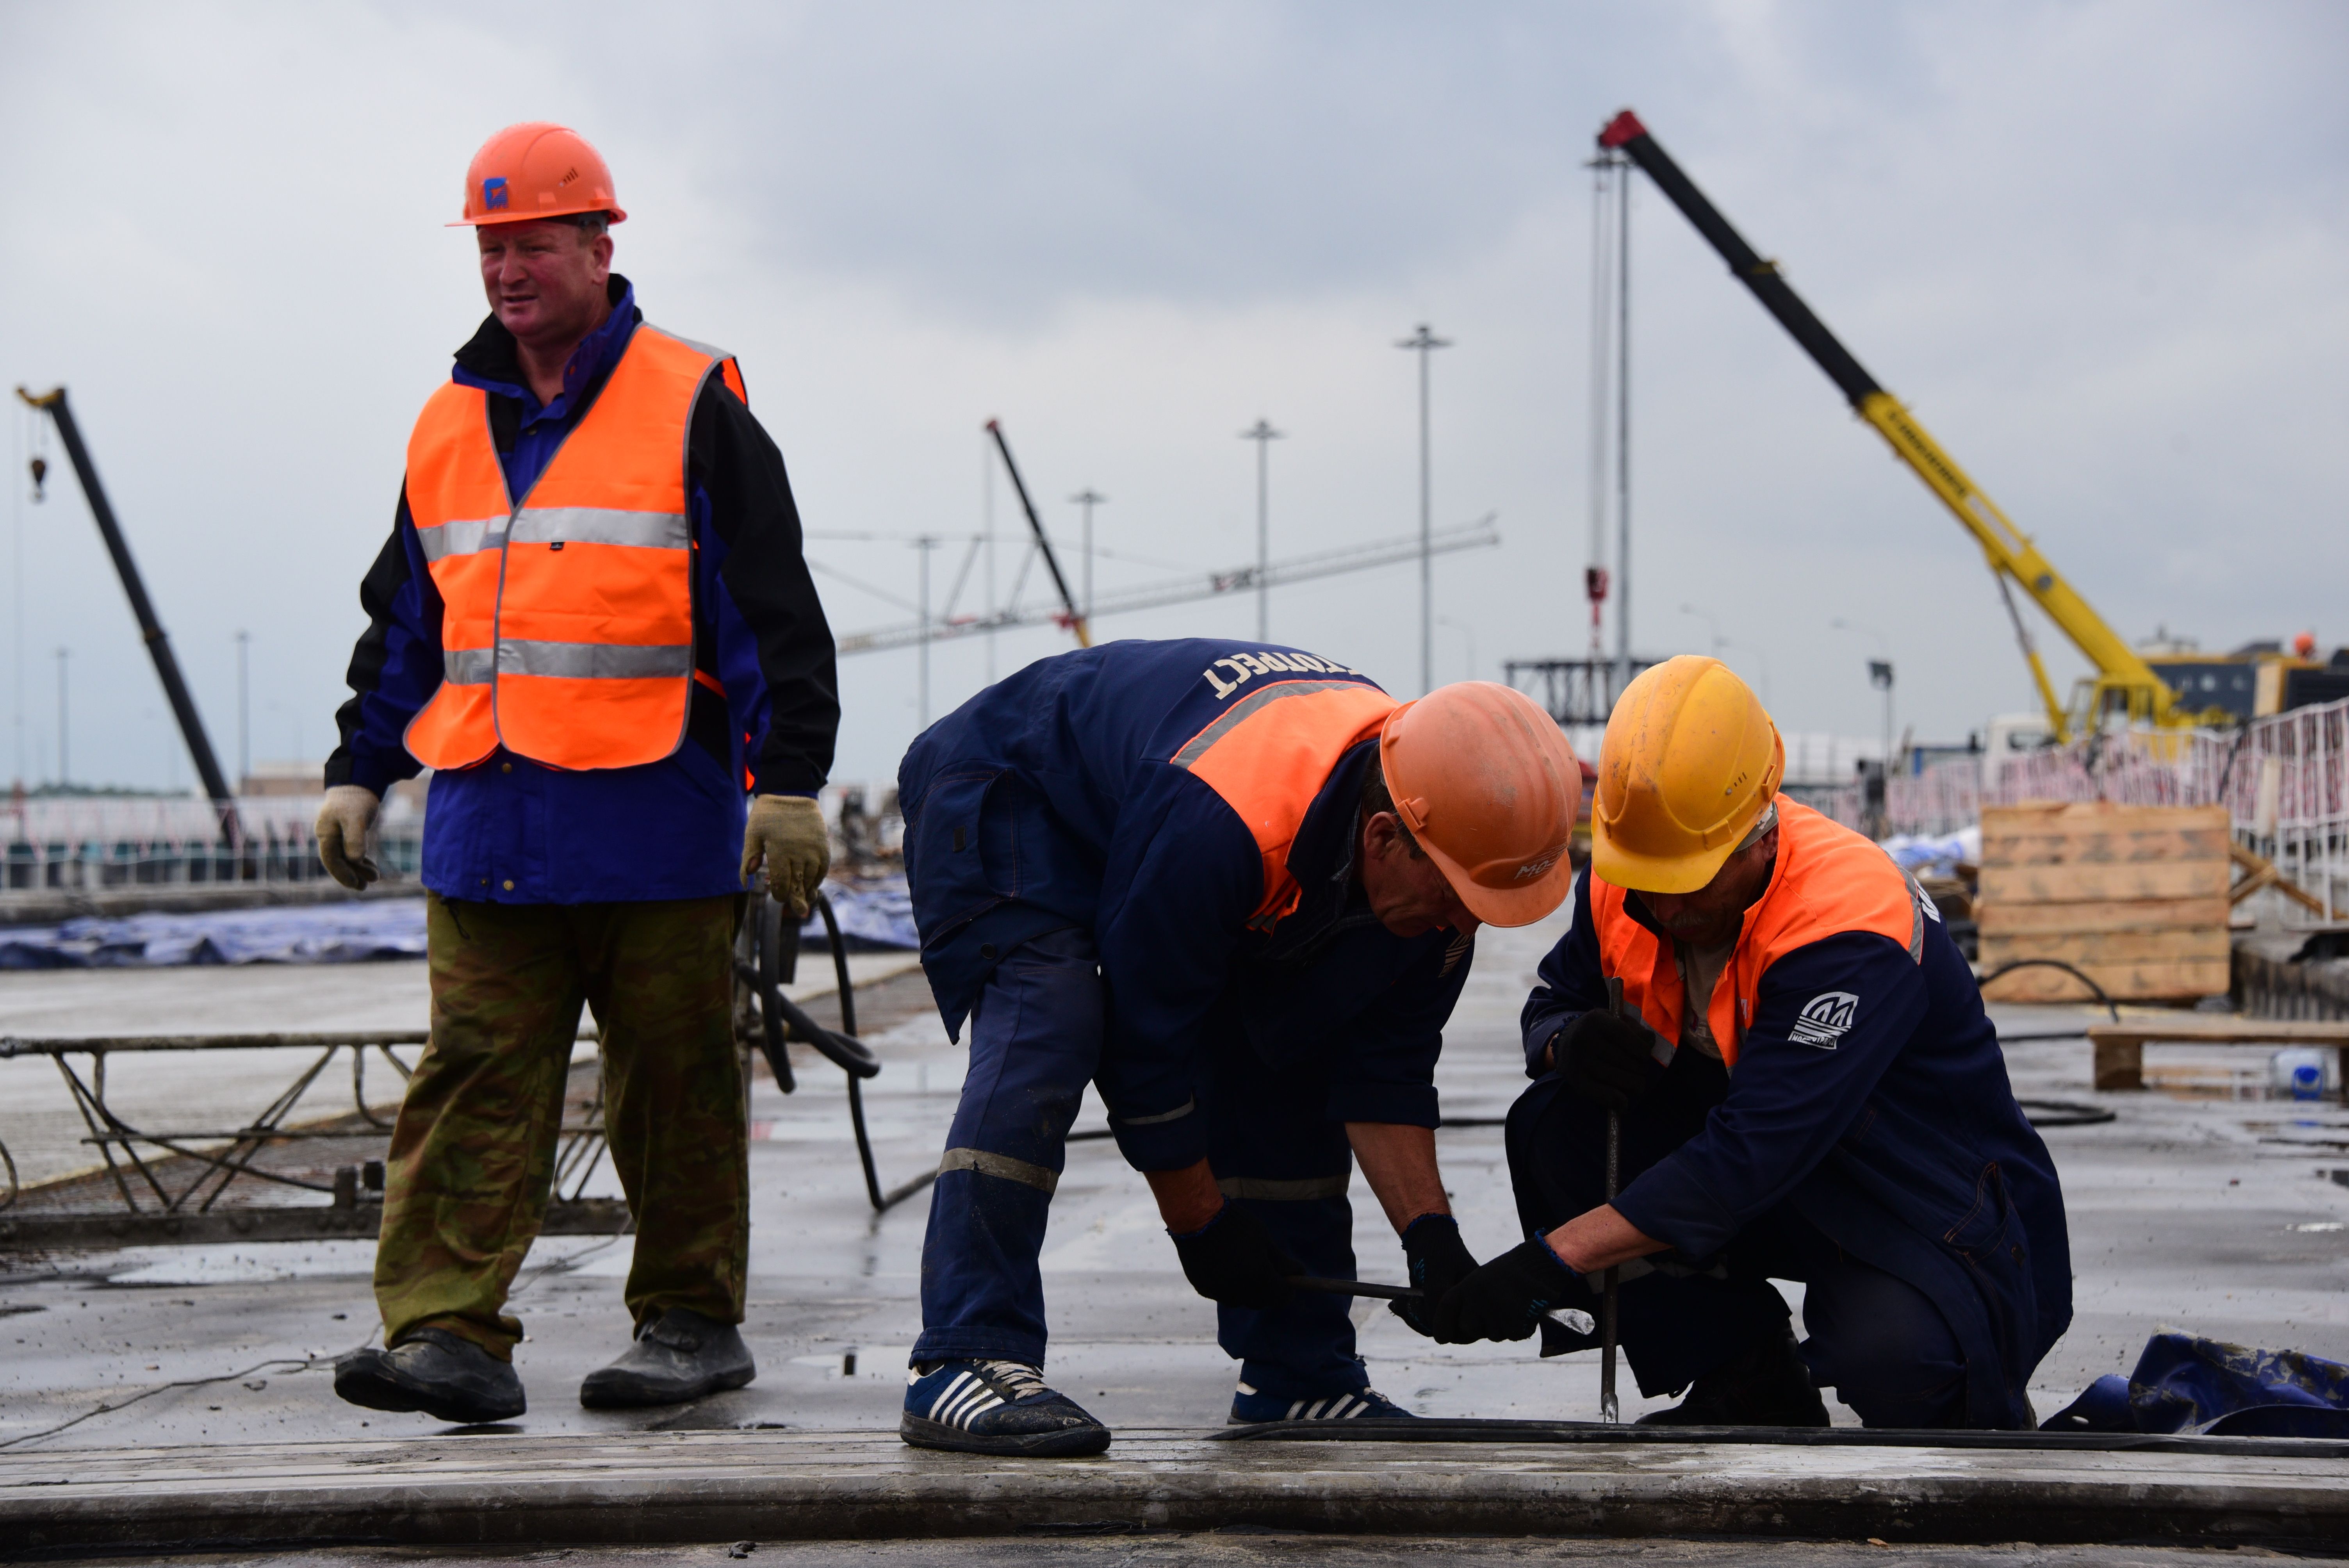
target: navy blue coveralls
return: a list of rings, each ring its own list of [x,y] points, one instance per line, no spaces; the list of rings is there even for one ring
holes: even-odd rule
[[[1765,969],[1731,1071],[1692,1048],[1678,1049],[1662,1081],[1622,1116],[1621,1215],[1673,1251],[1630,1265],[1620,1293],[1620,1340],[1644,1396],[1671,1394],[1785,1328],[1790,1313],[1770,1278],[1806,1280],[1805,1354],[1815,1377],[1872,1426],[2013,1429],[2029,1425],[2026,1381],[2072,1318],[2071,1273],[2063,1200],[2052,1159],[2013,1098],[2002,1055],[1971,970],[1920,892],[1917,955],[1876,933],[1845,933],[1795,949]],[[1543,1058],[1562,1026],[1607,999],[1588,870],[1577,881],[1572,927],[1544,962],[1521,1018],[1532,1086],[1510,1112],[1507,1149],[1521,1221],[1529,1235],[1546,1233],[1602,1203],[1605,1111],[1571,1092]],[[1629,917],[1655,931],[1634,892],[1622,904]]]
[[[1226,1198],[1254,1208],[1282,1247],[1313,1275],[1354,1278],[1347,1121],[1437,1126],[1433,1069],[1472,954],[1469,937],[1444,930],[1408,939],[1390,934],[1369,912],[1353,875],[1358,795],[1375,755],[1377,717],[1394,705],[1364,676],[1299,650],[1189,639],[1114,643],[1040,661],[977,696],[916,738],[900,770],[907,870],[926,971],[951,1036],[970,1020],[970,1065],[932,1202],[921,1284],[925,1326],[911,1359],[1003,1358],[1040,1366],[1048,1338],[1038,1260],[1067,1134],[1088,1081],[1097,1086],[1123,1155],[1143,1171],[1183,1170],[1207,1157]],[[1302,1296],[1272,1312],[1218,1306],[1219,1341],[1257,1390],[1296,1399],[1367,1387],[1344,1297]],[[1262,831],[1274,820],[1295,822],[1293,839]]]

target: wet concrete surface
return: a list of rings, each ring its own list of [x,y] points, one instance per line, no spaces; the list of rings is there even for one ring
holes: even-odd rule
[[[2033,1382],[2043,1415],[2104,1372],[2127,1372],[2148,1335],[2167,1327],[2349,1360],[2349,1191],[2323,1173],[2349,1164],[2349,1119],[2338,1106],[2093,1093],[2085,1040],[2013,1046],[2009,1059],[2019,1095],[2109,1106],[2114,1123],[2048,1130],[2069,1202],[2079,1315]],[[445,1432],[427,1418],[357,1411],[334,1399],[326,1368],[333,1355],[372,1339],[371,1243],[322,1242],[0,1260],[0,1443],[13,1454],[155,1445],[338,1441]],[[839,1071],[809,1056],[788,1099],[761,1075],[753,1091],[753,1229],[748,1337],[761,1368],[752,1387],[668,1412],[589,1412],[575,1403],[578,1379],[624,1349],[629,1326],[619,1298],[631,1242],[550,1238],[533,1251],[513,1304],[530,1336],[516,1355],[533,1408],[512,1429],[533,1435],[757,1430],[888,1432],[896,1421],[905,1349],[920,1326],[916,1286],[926,1195],[876,1218],[866,1204]],[[1053,1327],[1050,1378],[1117,1429],[1216,1427],[1227,1411],[1235,1369],[1214,1344],[1214,1313],[1184,1283],[1144,1186],[1105,1140],[1072,1144],[1043,1261]],[[1439,1072],[1447,1118],[1438,1146],[1469,1245],[1487,1256],[1516,1240],[1497,1119],[1524,1082],[1514,1018],[1557,923],[1485,935]],[[1597,1411],[1597,1355],[1539,1361],[1526,1346],[1433,1346],[1367,1302],[1356,1314],[1375,1386],[1423,1415],[1592,1418]],[[883,1182],[893,1185],[934,1163],[959,1083],[963,1053],[947,1043],[916,974],[861,993],[862,1031],[889,1065],[866,1093]],[[253,996],[236,973],[179,971],[172,1000],[141,989],[135,1006],[203,1029],[329,1026],[284,995]],[[1192,1537],[1118,1544],[1130,1561],[1278,1561],[1279,1542]],[[1403,1262],[1374,1202],[1356,1184],[1357,1245],[1364,1277],[1399,1282]],[[2010,1033],[2080,1025],[2082,1009],[1999,1008]],[[104,994],[79,997],[83,1032],[110,1029]],[[923,1561],[988,1562],[1002,1544],[980,1542]],[[864,1561],[881,1548],[843,1548],[797,1561]],[[2025,1561],[2160,1561],[2073,1553]],[[0,1018],[21,977],[0,975]],[[1494,1553],[1566,1549],[1494,1543]],[[1628,1399],[1626,1416],[1667,1402]],[[1090,1102],[1079,1127],[1103,1124]]]

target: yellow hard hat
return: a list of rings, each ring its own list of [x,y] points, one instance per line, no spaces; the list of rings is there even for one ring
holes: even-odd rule
[[[1717,659],[1682,655],[1645,670],[1626,687],[1612,711],[1601,745],[1591,826],[1593,869],[1605,881],[1633,891],[1679,894],[1704,888],[1772,802],[1784,772],[1785,748],[1775,725],[1749,686]]]

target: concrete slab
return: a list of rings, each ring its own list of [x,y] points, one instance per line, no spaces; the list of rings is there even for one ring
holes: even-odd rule
[[[1216,1443],[1192,1430],[1129,1431],[1101,1459],[1012,1462],[914,1450],[871,1432],[639,1434],[622,1439],[538,1438],[496,1433],[436,1439],[0,1457],[0,1536],[21,1552],[137,1544],[165,1548],[396,1542],[410,1547],[986,1536],[1040,1531],[1125,1532],[1231,1527],[1375,1533],[1793,1536],[1851,1540],[2327,1543],[2349,1538],[2349,1470],[2337,1460],[1670,1444],[1568,1448],[1512,1444]]]
[[[2349,1116],[2337,1106],[2200,1097],[2187,1088],[2095,1094],[2085,1039],[2012,1047],[2017,1093],[2106,1106],[2116,1121],[2048,1131],[2070,1202],[2080,1315],[2039,1372],[2033,1398],[2048,1412],[2100,1374],[2127,1370],[2149,1334],[2168,1326],[2349,1360],[2349,1191],[2323,1173],[2349,1164]],[[189,1449],[188,1463],[220,1447],[229,1470],[308,1460],[435,1429],[426,1418],[358,1412],[334,1400],[324,1368],[333,1355],[372,1337],[371,1244],[336,1242],[0,1260],[0,1446],[13,1457]],[[620,1289],[631,1243],[559,1237],[534,1249],[514,1305],[530,1336],[516,1356],[533,1404],[507,1444],[598,1445],[845,1432],[864,1434],[874,1463],[906,1461],[892,1439],[905,1350],[918,1328],[917,1272],[926,1197],[875,1218],[863,1195],[839,1071],[805,1055],[795,1096],[755,1083],[750,1339],[762,1368],[752,1387],[678,1410],[633,1414],[581,1410],[576,1383],[626,1345]],[[1125,1435],[1112,1457],[1132,1459],[1137,1433],[1213,1427],[1228,1408],[1234,1368],[1214,1344],[1214,1313],[1183,1283],[1143,1185],[1104,1141],[1072,1144],[1044,1261],[1054,1330],[1050,1375]],[[1553,927],[1485,934],[1439,1071],[1448,1126],[1438,1142],[1469,1245],[1486,1256],[1516,1240],[1499,1128],[1493,1126],[1523,1084],[1514,1019]],[[1597,1412],[1597,1356],[1537,1361],[1525,1346],[1435,1346],[1368,1302],[1357,1307],[1361,1346],[1376,1386],[1421,1415],[1588,1418]],[[944,1039],[916,973],[860,992],[863,1029],[888,1066],[866,1094],[884,1183],[900,1181],[935,1162],[960,1081],[964,1054]],[[178,997],[187,1027],[247,1027],[299,996],[222,990]],[[1401,1280],[1402,1256],[1369,1194],[1356,1190],[1357,1247],[1365,1278]],[[1999,1009],[2013,1032],[2085,1026],[2085,1009]],[[2041,1539],[2007,1522],[1980,1540]],[[2173,1466],[2162,1460],[2135,1484],[2158,1488]],[[315,976],[365,986],[363,968]],[[1475,1467],[1485,1459],[1448,1450],[1443,1465]],[[525,1475],[536,1463],[514,1449],[510,1469]],[[1319,1451],[1297,1458],[1309,1470],[1335,1460]],[[1628,1398],[1628,1415],[1669,1402]],[[13,992],[0,976],[0,1020]],[[606,1171],[588,1191],[614,1192]]]

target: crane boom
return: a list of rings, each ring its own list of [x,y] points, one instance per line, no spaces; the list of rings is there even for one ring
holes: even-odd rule
[[[23,402],[51,416],[118,573],[129,605],[199,776],[219,820],[223,839],[232,848],[242,849],[246,840],[233,794],[219,765],[201,717],[84,441],[62,386],[36,397],[20,385],[16,391]]]
[[[1785,282],[1774,262],[1761,258],[1694,184],[1630,109],[1624,109],[1598,134],[1600,149],[1622,153],[1647,174],[1726,262],[1729,268],[1837,385],[1853,407],[1976,539],[2004,591],[2007,580],[2022,588],[2098,671],[2084,718],[2090,723],[2106,709],[2125,711],[2130,718],[2171,725],[2196,722],[2201,716],[2180,711],[2177,694],[2049,563],[2028,535],[2023,533],[1895,398],[1868,374]],[[2075,728],[2017,615],[2017,633],[2056,738],[2066,739]]]

